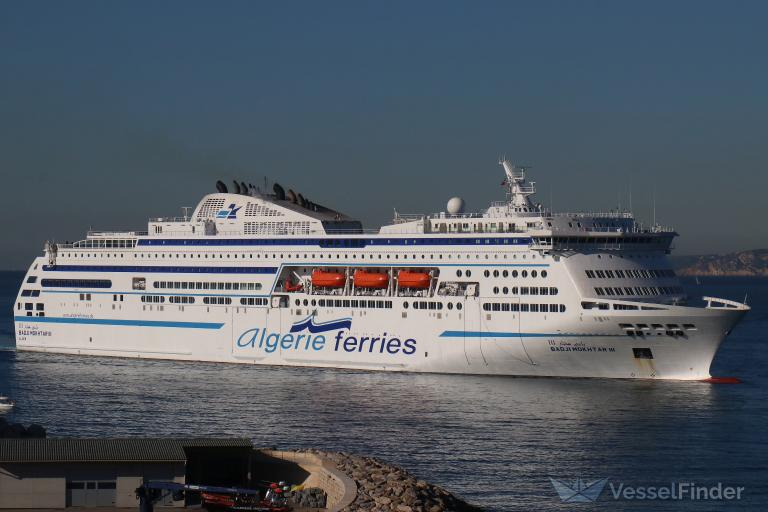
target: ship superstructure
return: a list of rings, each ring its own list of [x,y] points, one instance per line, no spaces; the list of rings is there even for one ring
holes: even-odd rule
[[[675,231],[656,225],[644,228],[630,212],[554,213],[531,201],[536,185],[526,180],[526,170],[503,159],[505,198],[481,212],[465,214],[461,198],[450,199],[446,211],[430,215],[395,215],[393,222],[373,233],[364,231],[360,222],[275,184],[270,193],[238,181],[232,189],[218,181],[216,193],[205,195],[190,216],[150,219],[147,232],[89,232],[87,238],[72,244],[46,243],[44,254],[32,261],[19,292],[14,311],[17,349],[71,354],[400,371],[546,376],[686,379],[705,379],[720,343],[749,308],[742,303],[707,297],[703,306],[693,307],[667,259]]]

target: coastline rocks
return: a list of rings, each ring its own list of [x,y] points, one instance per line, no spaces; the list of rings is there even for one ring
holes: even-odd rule
[[[0,418],[0,438],[45,438],[47,434],[45,428],[37,424],[32,424],[27,427],[19,423],[10,423],[3,418]]]
[[[325,492],[319,488],[309,488],[298,491],[293,491],[287,496],[290,503],[296,506],[308,508],[324,508],[326,505],[327,497]]]
[[[358,488],[356,500],[342,511],[347,512],[366,511],[425,512],[477,512],[483,509],[468,503],[440,487],[419,479],[401,467],[385,463],[375,458],[343,453],[313,451],[332,462],[344,473],[356,482]]]

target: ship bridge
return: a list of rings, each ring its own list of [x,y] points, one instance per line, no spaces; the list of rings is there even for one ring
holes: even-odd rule
[[[391,234],[424,233],[486,234],[491,233],[525,233],[532,237],[535,246],[550,249],[576,250],[583,249],[668,249],[675,234],[673,228],[656,225],[644,226],[636,220],[631,212],[619,209],[611,211],[585,212],[554,212],[531,200],[536,192],[535,182],[527,182],[527,167],[514,165],[505,158],[498,162],[506,174],[502,184],[505,188],[506,200],[492,202],[486,210],[478,212],[463,212],[463,200],[455,197],[449,201],[447,211],[430,214],[401,214],[396,212],[392,223],[381,228],[381,233]]]

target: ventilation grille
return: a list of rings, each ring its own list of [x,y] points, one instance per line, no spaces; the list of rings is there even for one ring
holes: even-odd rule
[[[259,235],[263,234],[278,235],[305,235],[310,233],[310,221],[298,221],[296,222],[244,222],[244,234],[249,235]]]
[[[223,208],[225,200],[222,198],[212,198],[206,200],[200,208],[197,215],[198,220],[209,218],[215,218],[219,211]]]
[[[264,216],[282,216],[283,214],[275,209],[269,208],[260,204],[254,203],[247,203],[245,211],[245,217]]]

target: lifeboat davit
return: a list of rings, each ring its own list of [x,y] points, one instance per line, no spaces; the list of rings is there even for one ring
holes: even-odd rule
[[[312,273],[311,278],[312,284],[317,287],[338,288],[344,287],[346,279],[344,273],[322,271],[322,270],[315,269]]]
[[[399,287],[403,288],[422,289],[427,289],[430,287],[431,279],[429,273],[401,270],[398,274],[398,279]]]
[[[303,284],[300,282],[298,282],[294,284],[291,280],[287,279],[286,279],[284,284],[284,288],[286,292],[292,292],[299,291],[303,288]]]
[[[354,273],[354,283],[356,288],[381,289],[387,289],[389,277],[386,273],[376,272],[369,272],[361,270],[356,270]]]

